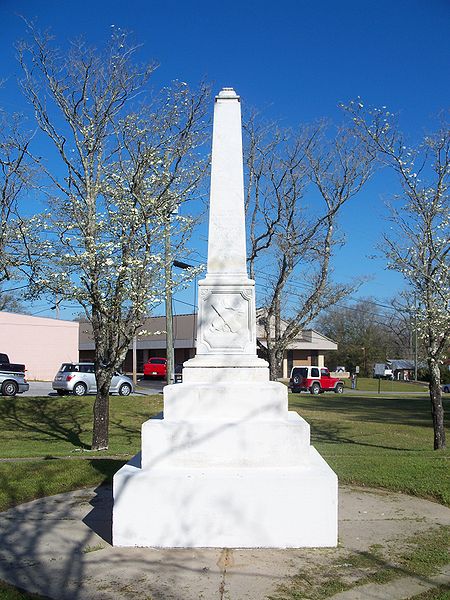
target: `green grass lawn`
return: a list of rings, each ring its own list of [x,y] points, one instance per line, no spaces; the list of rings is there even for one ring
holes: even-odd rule
[[[110,400],[110,442],[108,451],[93,453],[89,451],[92,434],[92,413],[94,398],[90,396],[82,397],[20,397],[10,398],[0,397],[0,458],[17,459],[37,458],[34,460],[23,460],[19,462],[0,462],[0,510],[36,498],[111,481],[114,473],[133,455],[140,449],[140,429],[143,422],[162,410],[162,395],[149,396],[112,396]],[[57,460],[58,456],[68,458],[63,460]],[[101,456],[115,457],[102,459]]]
[[[57,456],[76,456],[89,450],[92,437],[93,396],[76,397],[72,396],[58,397],[18,397],[12,398],[0,397],[0,458],[13,458]],[[162,395],[152,396],[110,396],[110,439],[109,450],[102,454],[131,456],[140,448],[140,430],[142,423],[162,410]]]
[[[162,410],[162,395],[149,396],[111,397],[110,412],[110,446],[108,452],[90,453],[93,397],[0,398],[0,459],[19,459],[12,462],[0,461],[0,510],[40,497],[109,482],[126,460],[140,449],[140,429],[143,422]],[[295,410],[310,423],[312,442],[338,475],[340,482],[379,487],[400,491],[431,499],[450,506],[449,450],[436,452],[432,450],[433,435],[431,423],[429,398],[425,392],[422,396],[362,394],[347,392],[342,395],[328,394],[313,396],[307,393],[289,395],[290,409]],[[281,586],[277,599],[290,600],[315,597],[309,589],[305,593],[303,577],[298,583],[295,576],[287,586]],[[30,600],[37,598],[0,581],[0,598],[7,600]],[[317,600],[340,590],[340,578],[330,574],[329,588],[318,590]],[[442,587],[423,595],[424,600],[440,600],[448,597]],[[430,542],[432,550],[443,545],[434,531]],[[377,572],[374,576],[398,577],[395,567],[389,573]],[[450,397],[444,399],[447,415],[450,408]],[[448,530],[437,533],[449,536]],[[443,561],[449,561],[446,554]],[[412,572],[420,571],[411,567]]]
[[[162,395],[149,396],[111,397],[110,422],[110,446],[107,452],[92,454],[90,450],[93,397],[34,398],[22,397],[0,399],[0,458],[35,458],[18,462],[0,462],[0,510],[33,498],[110,481],[113,473],[131,456],[140,449],[140,427],[144,421],[162,409]],[[450,506],[449,450],[436,452],[432,450],[432,430],[428,396],[396,397],[372,395],[368,396],[325,394],[318,396],[303,393],[290,395],[290,408],[299,412],[311,425],[312,442],[337,473],[341,483],[351,483],[397,490],[436,500]],[[445,401],[447,413],[450,408],[448,397]],[[58,457],[69,457],[58,461]]]
[[[290,409],[296,411],[310,423],[312,442],[338,475],[340,483],[351,483],[386,488],[436,500],[450,507],[450,450],[434,451],[429,399],[427,395],[410,397],[388,397],[375,395],[362,397],[331,394],[324,394],[316,397],[304,393],[290,395]],[[449,397],[444,402],[447,414],[450,409]],[[447,426],[447,437],[450,436]]]
[[[397,392],[428,392],[428,383],[408,381],[410,382],[390,380],[370,378],[358,377],[357,380],[357,390],[362,391],[369,391],[378,392],[378,387],[380,383],[380,392],[384,393]],[[351,388],[351,379],[343,379],[346,388]]]
[[[5,582],[0,581],[0,599],[3,600],[49,600],[48,598],[41,596],[29,593],[23,590],[21,590]]]

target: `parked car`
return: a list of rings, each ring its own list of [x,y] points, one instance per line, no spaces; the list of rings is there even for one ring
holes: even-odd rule
[[[29,390],[29,385],[26,381],[24,373],[16,373],[0,372],[0,391],[1,395],[6,396],[14,396],[18,393],[22,393]]]
[[[14,396],[18,393],[22,393],[29,390],[29,385],[26,381],[25,376],[25,364],[11,363],[7,354],[4,353],[0,353],[0,394],[4,396]]]
[[[153,378],[165,378],[167,373],[167,359],[159,357],[151,357],[144,365],[143,369],[144,379]]]
[[[450,393],[450,384],[446,384],[442,385],[442,391],[446,393]]]
[[[328,391],[333,391],[340,394],[344,389],[344,382],[338,378],[331,376],[327,367],[308,366],[292,367],[289,385],[293,393],[304,391],[308,391],[312,394],[316,395]]]
[[[61,396],[71,393],[78,396],[82,396],[89,393],[97,393],[94,363],[63,363],[56,375],[52,383],[52,388]],[[132,379],[120,373],[115,373],[112,379],[110,387],[110,393],[117,393],[123,396],[127,396],[134,391]]]

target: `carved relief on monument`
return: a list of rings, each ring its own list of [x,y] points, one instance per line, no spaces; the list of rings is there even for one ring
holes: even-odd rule
[[[244,351],[247,345],[251,340],[251,301],[252,295],[249,290],[238,290],[234,291],[211,289],[201,289],[201,318],[203,325],[201,329],[201,340],[205,345],[207,350],[230,351]]]

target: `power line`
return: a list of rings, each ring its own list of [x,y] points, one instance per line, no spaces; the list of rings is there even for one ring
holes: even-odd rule
[[[257,273],[259,279],[263,279],[270,283],[274,283],[275,277],[259,269],[255,269],[255,273]],[[290,281],[288,286],[306,289],[314,289],[314,286],[305,282],[294,281]],[[398,312],[398,310],[393,307],[371,299],[365,299],[365,301],[379,307],[384,308],[393,312]],[[343,305],[342,303],[337,303],[334,305],[346,308],[350,310],[360,310],[357,308],[351,307],[347,305]],[[360,302],[361,298],[350,295],[346,297],[355,302]],[[255,285],[262,288],[265,285],[256,280]],[[200,264],[205,261],[202,261],[190,258],[191,261]],[[290,291],[289,293],[300,297],[300,294]],[[202,258],[206,261],[206,258],[201,255],[198,255]],[[375,313],[379,316],[384,316],[379,313]]]
[[[19,290],[24,289],[29,287],[29,284],[25,284],[25,285],[15,287],[15,288],[2,289],[1,292],[4,293],[8,293],[10,292]]]
[[[187,302],[180,300],[174,297],[174,301],[179,303],[195,308],[193,309],[197,309],[198,307],[197,305]]]

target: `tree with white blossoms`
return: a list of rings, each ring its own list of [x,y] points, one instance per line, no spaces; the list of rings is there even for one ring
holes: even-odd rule
[[[139,66],[135,61],[136,48],[129,45],[127,35],[115,30],[105,51],[94,50],[81,42],[73,43],[69,52],[64,53],[55,48],[51,36],[40,34],[30,25],[31,42],[19,45],[19,58],[23,73],[23,88],[34,110],[38,124],[56,150],[54,161],[34,158],[50,180],[53,190],[48,199],[48,210],[20,223],[20,232],[26,243],[26,264],[33,294],[57,296],[60,301],[77,301],[92,325],[95,348],[95,368],[97,391],[94,407],[92,450],[108,449],[109,409],[109,387],[114,372],[121,366],[132,338],[139,329],[152,303],[160,301],[164,291],[161,274],[164,261],[164,230],[168,217],[186,200],[192,197],[203,176],[204,165],[197,155],[197,149],[204,139],[204,119],[208,90],[203,86],[194,94],[185,83],[178,83],[149,99],[148,81],[155,68],[154,64]],[[171,227],[172,240],[181,239],[191,225],[190,219],[174,216]]]
[[[280,377],[283,358],[286,350],[293,341],[322,311],[343,299],[358,286],[358,282],[343,284],[332,281],[332,260],[334,247],[344,241],[337,236],[338,219],[344,205],[361,190],[371,174],[373,155],[354,137],[348,124],[339,128],[331,136],[325,122],[310,126],[304,126],[297,131],[287,130],[272,124],[264,126],[254,114],[247,122],[244,129],[246,145],[247,189],[246,208],[249,225],[249,275],[253,277],[259,264],[265,273],[265,294],[261,301],[260,323],[265,329],[266,352],[272,381]],[[300,290],[296,287],[297,281],[302,286]]]
[[[425,136],[422,142],[413,148],[409,146],[396,124],[396,117],[384,107],[380,109],[365,109],[362,102],[355,101],[345,108],[352,116],[361,139],[377,153],[381,162],[394,170],[400,183],[401,193],[396,195],[390,207],[390,231],[383,236],[383,247],[390,269],[401,272],[417,302],[416,316],[419,335],[425,347],[430,377],[429,389],[434,433],[434,449],[444,449],[446,445],[443,408],[439,365],[448,354],[450,343],[450,206],[448,188],[450,169],[450,129],[444,119],[435,133]]]

